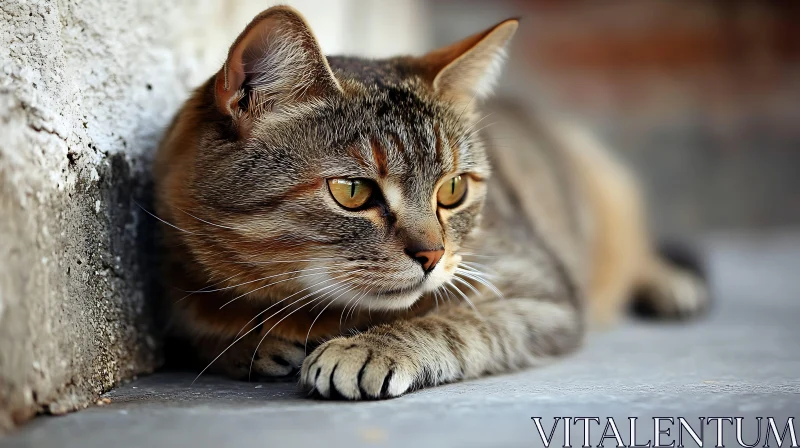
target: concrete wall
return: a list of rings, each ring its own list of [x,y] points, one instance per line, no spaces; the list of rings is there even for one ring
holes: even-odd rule
[[[135,375],[152,371],[161,361],[159,332],[153,316],[158,290],[152,271],[157,261],[152,253],[154,220],[137,206],[150,204],[148,164],[163,130],[188,91],[219,68],[230,42],[253,15],[273,2],[220,0],[130,1],[88,0],[0,0],[0,431],[41,412],[62,413],[88,406],[102,392]],[[327,52],[377,55],[422,50],[426,35],[407,31],[427,28],[419,22],[418,1],[378,2],[352,0],[289,1],[306,14]]]

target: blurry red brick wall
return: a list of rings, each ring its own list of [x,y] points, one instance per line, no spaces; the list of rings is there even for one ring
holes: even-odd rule
[[[668,0],[589,1],[585,0],[431,0],[430,5],[438,45],[480,30],[508,16],[522,16],[522,22],[509,63],[512,78],[531,89],[540,105],[573,115],[594,127],[639,170],[656,205],[652,215],[662,233],[683,233],[722,228],[757,228],[800,225],[800,1]]]

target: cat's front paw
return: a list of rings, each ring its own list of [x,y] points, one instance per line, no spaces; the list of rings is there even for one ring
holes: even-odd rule
[[[262,340],[260,336],[254,335],[228,347],[216,350],[224,350],[217,363],[218,368],[231,377],[242,380],[270,380],[284,378],[291,378],[296,376],[305,357],[305,345],[277,338],[269,337]]]
[[[406,352],[381,339],[380,335],[361,334],[351,337],[333,339],[318,347],[304,362],[301,371],[300,386],[308,392],[325,398],[357,400],[378,399],[397,397],[409,391],[418,384],[417,380],[421,378],[418,366]]]
[[[260,379],[279,377],[283,377],[296,376],[302,363],[305,358],[305,345],[298,343],[275,338],[268,340],[262,341],[252,362],[252,373],[257,374]]]

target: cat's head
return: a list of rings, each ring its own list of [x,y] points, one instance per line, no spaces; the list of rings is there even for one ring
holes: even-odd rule
[[[231,283],[260,278],[245,288],[265,287],[253,297],[276,288],[284,295],[324,297],[344,303],[350,300],[373,309],[397,309],[411,306],[422,294],[440,288],[451,280],[461,260],[460,251],[465,240],[477,226],[491,169],[477,131],[482,127],[475,102],[486,95],[497,78],[507,44],[517,28],[517,20],[509,20],[459,42],[423,56],[373,60],[324,56],[303,17],[289,7],[274,7],[258,15],[232,45],[225,65],[206,87],[204,112],[182,111],[197,118],[196,156],[186,177],[185,203],[203,216],[181,209],[169,213],[203,237],[188,238],[193,254],[219,280],[241,271]]]

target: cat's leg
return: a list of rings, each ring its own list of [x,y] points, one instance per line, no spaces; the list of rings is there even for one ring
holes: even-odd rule
[[[476,310],[466,306],[455,306],[421,317],[377,326],[354,336],[336,338],[321,345],[303,363],[300,384],[305,390],[327,398],[368,399],[396,397],[414,389],[526,367],[571,350],[580,344],[583,331],[582,317],[577,309],[566,301],[558,302],[529,299],[504,299],[476,304]]]
[[[625,166],[617,161],[607,149],[584,129],[566,125],[561,128],[562,136],[568,144],[578,178],[583,181],[587,209],[592,217],[592,234],[590,248],[592,272],[588,294],[590,315],[595,323],[605,326],[615,321],[633,300],[634,308],[638,313],[658,317],[675,318],[693,316],[707,309],[709,301],[707,285],[695,267],[660,253],[651,245],[653,238],[646,219],[646,207],[639,182]]]
[[[700,268],[693,256],[681,250],[679,254],[674,252],[650,255],[642,265],[633,304],[635,312],[644,317],[679,319],[692,317],[700,314],[708,309],[710,302],[710,294],[707,283]]]
[[[236,379],[245,380],[255,380],[280,377],[290,377],[295,378],[306,355],[306,349],[303,344],[276,337],[269,336],[263,339],[260,333],[255,331],[234,343],[235,339],[199,339],[194,342],[194,348],[200,359],[213,372],[219,372]]]

